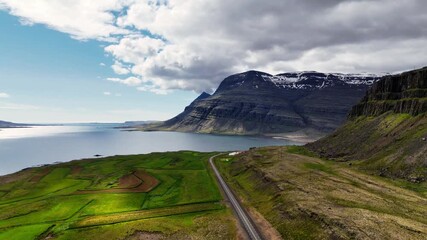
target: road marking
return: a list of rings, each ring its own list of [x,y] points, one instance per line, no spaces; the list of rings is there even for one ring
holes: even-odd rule
[[[209,162],[224,192],[231,203],[233,208],[237,214],[247,233],[251,240],[261,240],[263,239],[258,232],[255,227],[250,220],[250,218],[243,209],[222,177],[213,162],[213,159],[222,154],[220,154],[210,157]]]

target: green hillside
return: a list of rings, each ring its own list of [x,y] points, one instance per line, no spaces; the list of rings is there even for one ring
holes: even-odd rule
[[[376,83],[368,92],[362,101],[353,108],[346,123],[331,135],[306,146],[324,157],[338,161],[351,161],[356,166],[382,176],[404,178],[413,182],[422,182],[427,180],[427,67],[397,75],[389,76]]]
[[[424,140],[427,135],[427,118],[425,114],[414,116],[407,114],[397,114],[389,112],[376,117],[362,116],[348,122],[336,132],[328,137],[308,146],[313,149],[326,158],[341,161],[346,161],[353,160],[352,164],[361,168],[382,176],[395,177],[404,178],[413,182],[421,182],[427,180],[427,142]]]

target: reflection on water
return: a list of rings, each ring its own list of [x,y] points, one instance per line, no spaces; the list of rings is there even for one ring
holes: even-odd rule
[[[41,164],[47,164],[62,161],[67,161],[84,158],[90,158],[97,154],[105,156],[170,151],[186,150],[205,151],[222,151],[245,150],[251,147],[277,145],[284,145],[297,144],[292,142],[278,139],[237,136],[221,136],[215,135],[169,132],[155,132],[123,131],[112,128],[112,125],[76,125],[72,126],[42,126],[30,128],[8,129],[2,129],[0,132],[0,175],[17,171],[24,168]]]
[[[92,127],[88,126],[34,126],[36,127],[20,128],[11,128],[1,129],[0,134],[0,139],[26,138],[30,137],[51,136],[49,135],[63,134],[77,132],[90,131]]]

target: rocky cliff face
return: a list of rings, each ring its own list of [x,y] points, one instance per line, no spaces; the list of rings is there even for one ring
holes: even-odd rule
[[[407,113],[412,115],[416,115],[427,111],[427,68],[417,70],[403,73],[399,75],[388,76],[372,86],[367,94],[360,103],[353,107],[350,116],[352,118],[363,115],[370,116],[378,116],[385,112],[391,111],[394,113]]]
[[[222,81],[215,93],[211,95],[204,93],[190,104],[181,114],[167,121],[148,128],[150,130],[164,130],[232,134],[248,134],[259,135],[283,133],[296,131],[304,129],[312,129],[323,132],[329,132],[334,130],[344,121],[351,106],[358,102],[372,83],[380,78],[374,75],[329,74],[314,72],[285,73],[274,76],[266,73],[255,71],[250,71],[244,73],[236,74],[228,77]]]
[[[373,85],[361,102],[354,106],[349,114],[348,121],[333,134],[316,142],[307,145],[307,147],[325,157],[341,161],[358,160],[357,164],[362,168],[370,170],[380,175],[404,178],[416,182],[427,180],[427,68],[420,69],[392,76],[387,76]]]

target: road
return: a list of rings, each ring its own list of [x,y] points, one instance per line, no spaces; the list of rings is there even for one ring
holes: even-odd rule
[[[253,222],[250,217],[237,200],[235,196],[228,186],[226,182],[223,179],[216,167],[213,160],[218,156],[222,154],[219,154],[214,156],[210,157],[209,162],[213,170],[220,185],[231,204],[246,232],[250,239],[255,240],[262,240],[261,234],[259,232],[253,223]]]

